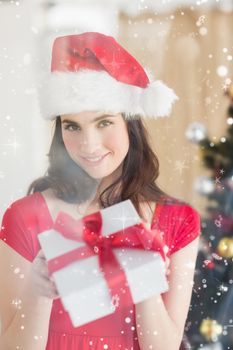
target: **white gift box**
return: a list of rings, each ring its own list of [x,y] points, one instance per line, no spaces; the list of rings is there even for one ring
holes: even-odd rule
[[[114,299],[109,292],[107,283],[102,272],[99,268],[98,255],[95,255],[73,263],[53,273],[53,275],[63,306],[69,313],[73,326],[77,327],[113,313],[117,306],[117,294]],[[165,273],[165,265],[164,261],[159,253],[154,251],[135,249],[129,249],[125,248],[113,248],[113,251],[118,261],[125,272],[133,300],[134,305],[153,296],[164,292],[168,290],[168,285]],[[102,228],[101,232],[103,236],[107,236],[113,233],[135,225],[142,221],[130,200],[127,200],[109,207],[102,209],[100,212],[102,219]],[[62,234],[55,230],[48,230],[38,235],[39,242],[47,260],[52,259],[78,248],[86,245],[86,242],[79,242],[65,238]]]

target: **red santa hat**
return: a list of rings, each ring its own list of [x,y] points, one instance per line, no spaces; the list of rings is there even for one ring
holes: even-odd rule
[[[56,38],[53,45],[51,68],[51,72],[40,92],[40,104],[43,117],[47,119],[53,119],[58,116],[65,114],[74,114],[83,111],[101,111],[113,113],[125,113],[126,118],[131,118],[135,115],[154,118],[166,116],[170,114],[171,108],[174,101],[178,99],[175,93],[163,83],[160,81],[150,81],[144,69],[134,57],[130,54],[110,36],[95,32],[88,32],[77,35],[70,35]]]

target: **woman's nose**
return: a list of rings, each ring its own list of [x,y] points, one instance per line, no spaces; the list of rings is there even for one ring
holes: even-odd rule
[[[89,130],[84,132],[83,133],[80,145],[80,149],[83,153],[87,154],[91,154],[95,152],[99,148],[101,148],[101,143],[102,143],[100,135],[98,135],[98,133],[94,131]]]

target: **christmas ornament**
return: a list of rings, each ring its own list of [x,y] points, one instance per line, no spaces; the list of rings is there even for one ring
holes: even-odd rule
[[[233,125],[233,118],[232,117],[228,117],[227,120],[227,124],[229,125]],[[233,112],[232,110],[232,114],[233,116]],[[231,112],[231,111],[230,110],[230,112]]]
[[[214,269],[215,265],[213,261],[211,260],[207,260],[209,259],[205,260],[204,259],[203,267],[205,267],[210,270]]]
[[[217,248],[217,250],[220,256],[222,256],[224,258],[232,258],[233,256],[233,238],[229,237],[223,237],[219,242]]]
[[[210,319],[203,319],[200,326],[199,330],[201,334],[205,339],[207,341],[211,341],[216,342],[218,338],[218,336],[222,334],[222,325],[219,324],[216,320]]]
[[[229,99],[233,99],[233,83],[232,83],[227,87],[226,91],[226,95],[229,97],[231,98]]]
[[[213,180],[211,178],[203,176],[201,176],[197,178],[194,183],[194,189],[199,193],[205,195],[207,195],[213,192],[215,188],[215,186]]]
[[[201,141],[206,138],[207,133],[206,131],[206,127],[201,123],[195,122],[191,124],[190,124],[185,133],[186,137],[190,142],[197,143],[197,145]]]

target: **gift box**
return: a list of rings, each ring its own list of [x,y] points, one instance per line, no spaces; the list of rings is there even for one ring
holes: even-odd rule
[[[103,209],[99,212],[86,216],[82,219],[76,220],[65,213],[60,212],[53,228],[38,235],[39,242],[47,260],[49,270],[54,278],[56,286],[65,310],[69,313],[73,326],[77,327],[113,313],[118,308],[138,303],[154,295],[163,293],[168,290],[168,285],[166,280],[163,244],[156,233],[146,228],[130,200],[127,200]]]

